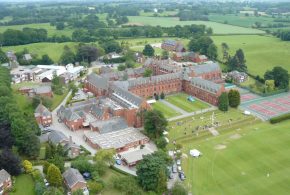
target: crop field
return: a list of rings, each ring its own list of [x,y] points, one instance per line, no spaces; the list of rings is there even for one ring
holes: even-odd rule
[[[155,17],[135,16],[129,16],[129,24],[132,23],[130,24],[148,25],[155,26],[159,25],[165,27],[170,27],[178,25],[182,25],[180,26],[187,25],[195,24],[199,25],[202,24],[212,28],[214,34],[262,34],[266,32],[256,29],[246,28],[224,24],[208,21],[179,21],[179,18],[175,17]]]
[[[48,23],[41,23],[37,24],[32,24],[18,25],[4,26],[0,26],[0,33],[2,33],[6,30],[8,29],[21,30],[24,28],[28,27],[29,28],[34,28],[41,29],[39,28],[46,29],[49,37],[53,37],[51,36],[55,35],[59,36],[64,35],[70,37],[71,37],[73,30],[71,29],[66,28],[63,30],[56,30],[56,27],[54,26],[50,26],[50,24]]]
[[[182,150],[183,154],[182,163],[182,167],[187,177],[184,182],[189,189],[193,194],[201,195],[206,194],[212,195],[221,194],[240,194],[244,195],[249,194],[264,194],[268,195],[275,194],[288,194],[290,180],[289,176],[290,172],[289,164],[290,160],[288,143],[290,138],[290,132],[287,130],[290,125],[290,121],[274,125],[258,120],[251,116],[243,116],[239,110],[230,110],[228,113],[216,112],[216,121],[221,122],[221,126],[215,129],[221,134],[215,137],[207,131],[192,132],[191,127],[202,124],[210,123],[211,112],[193,117],[196,119],[189,118],[169,123],[170,130],[169,135],[170,140],[174,139],[183,146]],[[188,154],[191,149],[197,149],[203,153],[202,157],[195,159]],[[227,121],[232,118],[231,124]],[[174,147],[170,143],[169,148]]]
[[[182,109],[187,112],[192,112],[204,109],[210,107],[207,104],[195,98],[194,97],[195,101],[193,102],[188,101],[187,99],[189,95],[183,93],[179,93],[179,94],[168,96],[166,97],[166,101],[167,101],[176,106]]]
[[[177,112],[171,108],[167,107],[166,105],[161,102],[158,101],[152,105],[153,109],[157,110],[163,113],[165,117],[165,118],[169,118],[174,117],[180,115],[180,114],[181,113]]]
[[[234,36],[211,36],[217,46],[219,50],[219,57],[222,57],[221,45],[223,42],[227,43],[230,49],[230,54],[234,55],[235,51],[240,48],[244,51],[246,62],[249,72],[255,75],[263,76],[266,71],[271,69],[275,66],[281,66],[289,71],[290,71],[289,61],[290,51],[290,43],[271,36],[247,35],[238,35]]]
[[[22,51],[25,48],[27,48],[31,54],[36,54],[40,57],[45,54],[48,54],[50,58],[56,62],[58,62],[59,59],[63,51],[63,47],[66,45],[67,45],[72,48],[74,48],[75,45],[77,45],[77,43],[70,42],[62,43],[51,43],[43,42],[41,43],[34,43],[25,45],[15,46],[6,46],[2,48],[4,52],[12,50],[16,52]]]

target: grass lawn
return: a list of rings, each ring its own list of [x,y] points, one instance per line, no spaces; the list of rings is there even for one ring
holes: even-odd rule
[[[56,62],[58,62],[61,55],[63,51],[64,46],[67,45],[73,49],[76,45],[78,44],[73,42],[59,43],[52,43],[45,42],[41,43],[34,43],[25,45],[15,46],[6,46],[2,48],[4,52],[12,50],[16,52],[21,51],[25,48],[27,48],[31,54],[37,54],[39,58],[43,55],[46,54],[48,54],[50,58]]]
[[[64,99],[67,95],[69,91],[67,90],[65,90],[63,95],[59,95],[55,94],[53,96],[52,103],[53,101],[51,109],[54,110],[56,107],[57,109],[57,107]]]
[[[169,118],[174,117],[180,115],[180,114],[181,113],[177,112],[171,108],[167,107],[166,105],[159,101],[155,102],[157,103],[152,104],[153,109],[155,109],[163,113],[165,117],[165,118]]]
[[[112,169],[108,169],[107,173],[106,171],[105,177],[104,175],[102,178],[105,184],[105,187],[101,194],[104,195],[119,195],[120,193],[119,191],[113,188],[111,182],[112,178],[117,177],[119,177],[126,176]]]
[[[199,110],[204,109],[209,107],[209,105],[197,99],[193,102],[188,101],[187,98],[189,95],[183,93],[179,93],[179,94],[167,96],[165,99],[172,104],[184,110],[185,111],[189,112],[193,112]]]
[[[223,42],[227,43],[230,49],[230,54],[233,56],[236,50],[240,48],[244,51],[246,62],[249,72],[255,75],[263,76],[266,71],[271,69],[275,66],[281,66],[289,71],[290,71],[289,61],[290,51],[290,43],[271,36],[247,35],[238,35],[234,36],[211,36],[217,46],[219,51],[219,57],[222,57],[221,45]]]
[[[196,126],[210,120],[209,117],[212,112],[203,114],[204,120],[200,119],[199,116],[195,116],[195,120],[186,123],[189,119],[179,120],[184,123],[180,126],[176,125],[176,121],[168,124],[175,127],[169,133],[169,138],[177,140],[177,143],[181,143],[183,146],[182,152],[188,155],[188,157],[182,159],[182,166],[187,177],[185,183],[192,193],[199,195],[207,194],[211,195],[220,194],[288,194],[290,178],[289,179],[290,169],[289,165],[290,161],[288,142],[290,138],[290,132],[286,130],[290,126],[290,121],[274,125],[257,120],[250,116],[243,116],[239,110],[230,110],[228,113],[216,112],[217,121],[221,122],[222,126],[216,129],[221,135],[214,137],[207,131],[196,134],[184,136],[183,132],[185,127],[190,124]],[[202,158],[195,159],[189,156],[189,149],[199,149],[203,154]],[[227,122],[229,118],[234,119],[230,126]]]
[[[70,29],[66,28],[63,30],[56,30],[56,27],[54,26],[50,26],[50,24],[48,23],[40,23],[38,24],[30,24],[18,25],[4,26],[0,26],[0,33],[2,33],[6,30],[9,29],[18,30],[22,30],[22,29],[27,27],[29,28],[46,29],[49,37],[53,37],[51,36],[55,35],[59,36],[64,35],[70,37],[71,37],[73,30],[74,29]]]
[[[35,194],[34,189],[34,182],[31,176],[29,175],[23,174],[16,177],[16,181],[15,184],[13,184],[16,190],[15,192],[9,194],[14,195],[33,195]]]
[[[38,159],[39,158],[41,160],[45,159],[46,148],[46,144],[41,144],[39,155]]]
[[[155,26],[159,25],[165,27],[170,27],[178,25],[184,26],[185,25],[197,24],[198,25],[202,24],[212,28],[214,34],[262,34],[266,32],[257,29],[247,28],[230,25],[208,21],[179,21],[179,18],[175,17],[156,17],[136,16],[129,16],[129,22],[128,24],[132,23],[130,24],[148,25]]]
[[[239,84],[242,86],[251,88],[253,90],[258,93],[263,93],[264,91],[265,85],[262,83],[256,80],[251,77],[248,77],[248,80],[246,82]]]

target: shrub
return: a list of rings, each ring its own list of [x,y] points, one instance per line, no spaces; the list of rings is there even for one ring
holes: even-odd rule
[[[271,117],[270,122],[271,124],[275,124],[283,121],[288,120],[290,119],[290,113],[288,113],[286,114],[272,118]]]

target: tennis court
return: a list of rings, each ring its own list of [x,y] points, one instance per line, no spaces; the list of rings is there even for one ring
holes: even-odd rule
[[[290,112],[290,93],[282,93],[284,94],[280,94],[272,96],[266,97],[262,97],[258,99],[254,99],[251,101],[249,100],[245,102],[242,101],[242,103],[240,107],[242,110],[246,110],[251,112],[251,113],[264,120],[268,120],[271,118]]]

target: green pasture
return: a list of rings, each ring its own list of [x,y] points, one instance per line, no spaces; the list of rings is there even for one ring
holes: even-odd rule
[[[224,41],[229,46],[231,55],[234,55],[235,51],[240,48],[244,51],[246,62],[248,70],[251,74],[263,76],[266,71],[271,69],[275,66],[281,66],[289,71],[290,71],[289,61],[290,51],[290,43],[285,41],[281,41],[281,40],[277,38],[272,36],[250,35],[237,35],[233,36],[211,36],[217,46],[219,51],[219,56],[221,59],[222,55],[221,45]]]
[[[199,124],[204,124],[204,121],[210,122],[211,112],[196,116],[194,120],[190,118],[179,120],[183,122],[179,127],[176,122],[170,122],[169,140],[175,140],[183,146],[182,152],[188,156],[182,158],[182,166],[187,177],[184,183],[193,194],[200,195],[206,194],[210,195],[223,194],[237,194],[241,195],[264,194],[268,195],[275,194],[287,195],[289,191],[290,178],[288,177],[290,173],[290,158],[289,154],[290,150],[289,146],[290,132],[287,130],[290,124],[289,121],[274,125],[260,121],[250,116],[244,116],[237,110],[230,110],[228,113],[216,112],[216,120],[221,122],[222,126],[216,129],[221,135],[214,137],[207,131],[201,131],[196,134],[196,132],[192,133],[189,124],[193,127]],[[190,157],[189,152],[192,149],[199,149],[204,155],[197,159]],[[231,124],[228,123],[228,118],[233,120]],[[172,144],[168,147],[173,148]],[[203,121],[200,117],[204,117]],[[186,135],[183,134],[186,130]]]
[[[8,29],[21,30],[24,28],[28,27],[29,28],[34,28],[38,29],[43,28],[41,29],[46,29],[49,37],[53,36],[54,35],[60,36],[63,35],[70,37],[71,37],[73,30],[73,29],[66,28],[63,30],[56,30],[56,27],[54,26],[52,26],[48,23],[41,23],[37,24],[32,24],[18,25],[4,26],[0,26],[0,33],[2,33],[6,30]]]
[[[169,118],[174,117],[180,115],[180,114],[181,113],[177,112],[171,108],[167,107],[168,106],[159,101],[155,102],[157,103],[152,104],[153,109],[157,110],[163,113],[166,118]]]
[[[273,24],[274,22],[274,18],[265,16],[258,16],[260,17],[250,16],[247,17],[243,14],[237,14],[239,15],[231,14],[224,15],[220,14],[210,14],[209,16],[209,20],[212,21],[216,22],[223,23],[227,20],[227,24],[238,26],[240,26],[250,28],[257,22],[261,23],[262,26],[267,26],[267,24]]]
[[[194,97],[195,101],[193,102],[188,101],[187,99],[189,95],[183,93],[179,93],[179,94],[167,96],[165,100],[176,106],[188,112],[192,112],[204,109],[209,107],[209,105],[195,98]]]
[[[41,43],[34,43],[25,45],[13,46],[8,46],[2,47],[3,51],[12,51],[10,50],[17,52],[21,51],[25,48],[27,48],[31,54],[36,54],[40,57],[45,54],[48,54],[50,58],[51,58],[56,62],[58,62],[61,55],[63,51],[63,47],[66,45],[74,49],[74,46],[78,44],[73,42],[57,43],[53,43],[43,42]]]
[[[247,28],[235,26],[209,21],[179,21],[179,18],[175,17],[156,17],[136,16],[129,16],[129,24],[142,25],[146,25],[157,26],[159,25],[165,27],[170,27],[178,25],[184,26],[185,25],[197,24],[198,25],[202,24],[212,28],[214,34],[262,34],[265,32],[260,30],[256,29]]]

